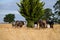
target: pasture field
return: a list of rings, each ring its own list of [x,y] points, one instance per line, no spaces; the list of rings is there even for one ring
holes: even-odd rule
[[[30,28],[23,27],[21,28],[12,28],[12,25],[10,24],[0,24],[0,40],[60,40],[60,24],[55,24],[53,29],[51,28],[40,29]]]

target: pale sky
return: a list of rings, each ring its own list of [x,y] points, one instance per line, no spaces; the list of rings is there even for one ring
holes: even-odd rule
[[[17,10],[18,10],[18,6],[15,4],[18,2],[20,2],[20,0],[0,0],[0,22],[3,22],[3,19],[6,14],[11,13],[15,14],[15,18],[16,16],[15,20],[25,20],[19,13]],[[58,0],[43,0],[41,1],[45,2],[45,4],[44,8],[51,8],[53,11],[53,6],[56,2]]]

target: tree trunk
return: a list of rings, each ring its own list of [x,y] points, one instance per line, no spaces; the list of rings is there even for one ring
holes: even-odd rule
[[[34,27],[34,21],[27,21],[27,27]]]

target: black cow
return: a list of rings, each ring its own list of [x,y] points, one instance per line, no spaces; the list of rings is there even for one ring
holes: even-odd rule
[[[53,20],[46,20],[46,23],[50,25],[50,28],[53,28],[54,22]]]

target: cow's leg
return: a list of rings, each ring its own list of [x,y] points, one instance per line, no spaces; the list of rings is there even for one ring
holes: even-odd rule
[[[51,25],[47,24],[47,28],[50,28],[50,26]]]
[[[38,22],[38,26],[37,24],[39,30],[40,27]]]
[[[53,25],[51,23],[50,27],[53,28]]]

